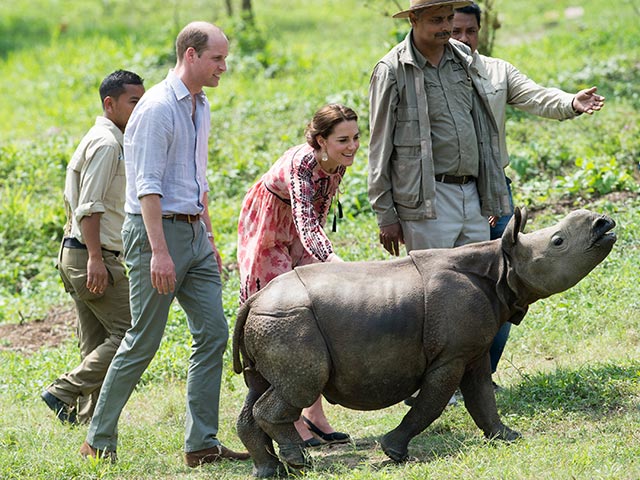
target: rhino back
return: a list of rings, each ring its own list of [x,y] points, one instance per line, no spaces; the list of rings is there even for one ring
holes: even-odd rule
[[[312,308],[328,349],[332,364],[332,375],[323,393],[329,400],[356,409],[368,409],[396,403],[412,393],[419,384],[426,362],[423,350],[424,299],[421,279],[413,262],[409,257],[394,261],[315,265],[295,269],[308,292]]]

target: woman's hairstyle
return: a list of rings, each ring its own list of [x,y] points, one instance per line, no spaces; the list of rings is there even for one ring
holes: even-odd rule
[[[350,108],[340,104],[328,104],[319,109],[315,114],[312,120],[307,126],[305,132],[305,136],[308,144],[318,151],[321,147],[317,141],[317,137],[321,136],[325,139],[332,134],[336,125],[344,121],[357,121],[359,116]]]

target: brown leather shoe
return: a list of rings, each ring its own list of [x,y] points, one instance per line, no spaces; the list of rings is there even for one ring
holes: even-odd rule
[[[192,452],[185,453],[185,463],[190,467],[197,467],[203,464],[209,463],[213,463],[225,460],[233,460],[242,461],[250,459],[250,455],[245,452],[235,452],[221,445],[217,445],[213,447]]]
[[[115,451],[102,450],[93,448],[89,443],[85,441],[81,446],[79,450],[80,455],[85,459],[89,457],[96,459],[104,460],[108,460],[112,463],[115,463],[117,459]]]

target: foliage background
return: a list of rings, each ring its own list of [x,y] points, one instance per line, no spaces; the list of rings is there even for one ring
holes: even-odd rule
[[[507,130],[517,202],[534,212],[533,227],[547,225],[570,209],[583,206],[611,214],[618,223],[619,240],[612,255],[572,291],[536,303],[521,326],[514,329],[497,380],[509,388],[497,398],[503,417],[526,435],[524,441],[512,446],[485,444],[463,408],[450,409],[412,444],[412,452],[421,461],[402,466],[388,465],[374,439],[398,423],[405,409],[401,405],[379,412],[354,412],[328,406],[333,423],[356,437],[356,446],[314,454],[319,465],[310,478],[640,478],[638,457],[640,376],[638,333],[638,164],[640,157],[640,43],[637,1],[582,0],[579,5],[567,0],[493,2],[501,22],[492,54],[510,61],[540,83],[573,92],[595,84],[608,101],[603,111],[592,117],[559,123],[509,111]],[[375,62],[406,33],[408,24],[388,18],[406,2],[330,0],[310,4],[299,0],[254,1],[254,25],[238,17],[228,18],[222,1],[30,0],[0,4],[0,324],[37,322],[56,306],[69,304],[53,267],[64,224],[62,193],[65,166],[76,144],[100,112],[97,89],[102,77],[119,67],[133,70],[144,76],[148,88],[162,79],[175,60],[172,43],[178,30],[189,21],[202,18],[220,24],[231,39],[230,68],[218,88],[207,92],[213,108],[209,174],[214,230],[226,266],[224,304],[231,326],[235,320],[238,284],[235,266],[235,228],[242,194],[288,146],[301,142],[305,123],[319,106],[330,101],[344,102],[360,112],[363,141],[357,161],[345,179],[342,197],[347,217],[332,236],[339,254],[348,260],[385,258],[366,196],[367,96],[368,77]],[[58,347],[27,355],[7,350],[0,351],[0,478],[178,478],[182,477],[241,478],[251,474],[247,465],[217,466],[193,472],[180,465],[184,385],[190,338],[180,308],[174,307],[163,344],[127,408],[121,424],[121,460],[115,467],[79,462],[76,453],[85,428],[70,430],[55,423],[37,395],[46,384],[79,360],[74,337]],[[245,390],[241,380],[226,369],[221,431],[225,443],[240,448],[232,427]]]

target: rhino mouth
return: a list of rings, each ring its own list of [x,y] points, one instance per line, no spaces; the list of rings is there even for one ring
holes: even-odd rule
[[[617,239],[616,233],[612,231],[616,224],[614,220],[606,216],[602,216],[595,221],[593,227],[593,237],[592,246],[599,247],[613,245]]]

